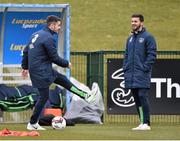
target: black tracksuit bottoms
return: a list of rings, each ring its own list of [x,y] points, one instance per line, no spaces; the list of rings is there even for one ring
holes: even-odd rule
[[[133,95],[135,102],[136,106],[139,116],[140,121],[142,124],[146,124],[150,125],[150,109],[149,100],[148,96],[149,88],[133,88],[135,89],[131,89],[131,91]]]
[[[39,94],[39,96],[33,111],[33,113],[31,117],[30,122],[32,124],[34,124],[38,122],[38,119],[47,101],[49,97],[49,87],[45,88],[38,88]],[[70,89],[73,85],[66,76],[59,73],[54,82],[55,83],[62,86],[67,89],[71,91]]]

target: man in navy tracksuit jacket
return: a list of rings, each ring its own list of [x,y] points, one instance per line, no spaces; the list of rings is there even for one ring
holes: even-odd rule
[[[156,42],[153,36],[147,32],[145,28],[143,27],[144,17],[140,14],[133,14],[132,17],[131,21],[132,29],[132,33],[128,39],[127,38],[126,48],[123,66],[125,82],[125,88],[131,89],[132,94],[133,94],[138,113],[139,113],[140,122],[141,122],[139,126],[131,130],[150,130],[150,114],[149,107],[148,92],[150,88],[152,66],[155,61],[156,57]]]
[[[95,100],[96,90],[92,90],[89,94],[79,89],[75,86],[68,80],[66,76],[59,73],[52,68],[52,63],[54,63],[58,65],[59,66],[66,68],[70,68],[71,67],[71,63],[64,59],[60,57],[59,56],[57,52],[56,43],[55,39],[53,37],[54,34],[57,34],[60,29],[61,23],[61,19],[56,16],[51,15],[47,17],[47,26],[43,29],[38,31],[32,35],[28,44],[25,48],[23,52],[22,67],[22,75],[23,77],[27,77],[29,72],[33,87],[38,88],[39,93],[40,95],[35,107],[29,123],[28,122],[27,129],[30,130],[45,130],[45,128],[41,127],[38,123],[38,119],[45,104],[48,99],[49,93],[49,87],[53,82],[60,85],[84,99],[89,103]]]

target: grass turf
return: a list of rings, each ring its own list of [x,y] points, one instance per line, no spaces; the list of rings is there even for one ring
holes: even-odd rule
[[[38,131],[40,132],[40,136],[36,137],[0,137],[1,140],[16,140],[14,139],[21,140],[171,140],[171,139],[175,140],[179,140],[180,138],[180,125],[169,125],[165,124],[157,125],[152,125],[152,130],[150,131],[131,131],[132,127],[136,126],[135,124],[131,125],[132,124],[119,123],[115,123],[113,124],[105,124],[101,125],[89,124],[76,124],[76,126],[69,126],[62,130],[55,130],[50,127],[45,127],[48,129],[45,131]],[[9,130],[26,131],[26,124],[1,124],[0,130],[1,129],[8,128]]]
[[[69,3],[71,6],[71,51],[86,51],[109,50],[124,50],[125,44],[126,39],[130,32],[130,27],[131,15],[134,13],[142,13],[145,18],[145,25],[150,33],[154,35],[157,41],[158,46],[158,50],[180,50],[180,25],[179,27],[180,19],[180,11],[179,7],[180,3],[180,0],[141,0],[137,1],[131,0],[37,0],[1,0],[1,3],[38,3],[42,4],[55,3]]]

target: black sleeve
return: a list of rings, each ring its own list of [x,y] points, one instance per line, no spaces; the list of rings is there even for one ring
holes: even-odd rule
[[[51,61],[59,66],[64,67],[68,67],[69,66],[69,62],[66,60],[62,58],[58,55],[55,43],[53,39],[54,38],[48,38],[44,43],[45,48],[47,52],[48,56]]]
[[[153,36],[149,36],[147,39],[146,44],[146,48],[147,56],[146,60],[144,64],[145,71],[147,71],[151,70],[152,66],[152,65],[155,61],[156,60],[157,52],[156,42]]]
[[[24,48],[23,53],[23,55],[21,65],[22,69],[28,69],[28,45]]]

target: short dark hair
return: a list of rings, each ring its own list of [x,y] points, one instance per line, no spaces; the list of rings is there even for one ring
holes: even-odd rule
[[[133,13],[132,18],[136,17],[140,19],[141,22],[144,22],[144,18],[142,14],[134,14]]]
[[[57,16],[53,15],[49,15],[46,20],[46,21],[49,26],[52,22],[56,22],[60,21],[61,23],[61,19]]]

